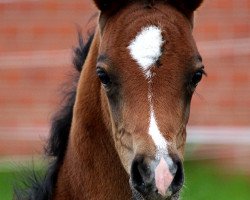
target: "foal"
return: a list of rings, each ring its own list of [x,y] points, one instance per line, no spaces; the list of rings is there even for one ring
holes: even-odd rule
[[[86,48],[79,48],[78,54],[83,55],[87,47],[88,54],[85,61],[82,55],[76,64],[81,71],[76,91],[70,101],[68,113],[54,123],[48,152],[55,157],[54,161],[47,174],[39,196],[33,197],[35,199],[60,199],[127,200],[132,198],[150,200],[178,199],[179,193],[184,181],[182,161],[186,135],[186,125],[188,121],[191,97],[204,72],[202,61],[192,36],[193,14],[203,0],[115,0],[93,0],[100,11],[99,25]],[[81,65],[84,61],[83,70]]]

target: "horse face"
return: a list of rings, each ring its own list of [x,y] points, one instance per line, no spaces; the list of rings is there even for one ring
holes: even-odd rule
[[[182,165],[183,153],[186,135],[186,125],[188,121],[191,97],[196,86],[203,76],[203,66],[192,35],[191,21],[173,7],[164,3],[158,3],[150,8],[146,7],[141,2],[128,5],[116,13],[109,16],[105,15],[100,18],[101,35],[98,61],[96,70],[102,84],[101,95],[104,118],[108,127],[111,127],[112,136],[121,161],[130,178],[130,182],[135,198],[140,199],[164,199],[177,196],[184,182]]]

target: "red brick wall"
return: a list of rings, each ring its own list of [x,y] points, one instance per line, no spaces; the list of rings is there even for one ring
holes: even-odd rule
[[[197,13],[196,24],[194,34],[203,57],[208,75],[199,86],[197,92],[200,95],[194,95],[190,123],[192,125],[209,125],[232,126],[250,126],[250,120],[250,47],[250,0],[239,1],[235,0],[206,0],[202,7]]]
[[[20,1],[10,1],[10,3],[0,3],[0,18],[1,22],[0,31],[0,108],[1,112],[0,119],[0,127],[18,127],[47,126],[49,120],[58,100],[60,85],[67,76],[71,63],[71,48],[76,44],[77,34],[77,26],[82,27],[87,27],[87,30],[92,28],[91,22],[89,24],[90,19],[95,13],[94,7],[90,1],[48,1],[33,1],[24,0]]]
[[[82,0],[57,0],[53,1],[47,0],[40,0],[36,1],[28,0],[15,0],[9,3],[5,3],[9,1],[0,2],[0,17],[1,21],[0,32],[0,51],[3,52],[30,51],[39,50],[66,49],[70,48],[75,42],[76,25],[83,27],[85,27],[90,18],[95,12],[94,7],[90,0],[80,1]]]
[[[89,21],[96,11],[90,0],[70,0],[58,0],[54,1],[46,0],[40,1],[22,0],[0,2],[0,121],[0,137],[6,133],[6,128],[12,127],[16,130],[9,133],[18,136],[19,128],[32,127],[47,127],[51,116],[56,107],[58,101],[60,85],[67,76],[71,63],[71,49],[76,43],[76,29],[77,25],[88,31],[94,24]],[[203,126],[250,126],[250,24],[250,0],[206,0],[196,15],[194,34],[205,64],[208,75],[198,87],[197,94],[194,95],[191,112],[190,125]],[[0,154],[4,151],[0,148]]]

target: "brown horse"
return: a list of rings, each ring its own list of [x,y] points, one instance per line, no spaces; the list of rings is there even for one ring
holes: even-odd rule
[[[53,158],[44,179],[40,184],[33,184],[33,188],[26,193],[28,199],[60,199],[127,200],[132,198],[149,200],[178,199],[184,180],[183,168],[182,164],[186,135],[186,126],[189,116],[191,97],[204,72],[202,61],[192,36],[193,14],[203,0],[94,0],[96,5],[100,11],[98,28],[85,46],[80,38],[80,46],[76,50],[75,67],[80,71],[76,84],[60,114],[56,117],[52,126],[52,134],[49,142],[48,153]]]

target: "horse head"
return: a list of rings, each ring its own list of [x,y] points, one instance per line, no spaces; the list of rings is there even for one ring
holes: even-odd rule
[[[106,125],[109,129],[121,162],[130,178],[130,186],[136,199],[165,199],[177,196],[184,182],[183,168],[182,164],[186,134],[186,126],[189,118],[190,104],[193,92],[204,74],[204,68],[201,57],[198,51],[192,34],[193,22],[193,13],[201,4],[203,0],[148,0],[132,1],[118,0],[114,1],[108,0],[94,0],[96,5],[100,11],[99,22],[99,45],[96,72],[100,80],[101,88],[100,92],[103,117]]]

